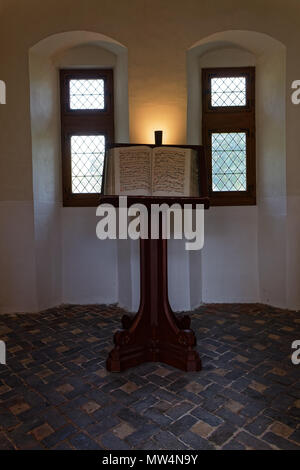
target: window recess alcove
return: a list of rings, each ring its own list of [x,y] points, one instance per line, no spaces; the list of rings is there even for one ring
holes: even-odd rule
[[[115,141],[128,142],[129,134],[128,107],[128,59],[127,48],[118,42],[99,33],[80,31],[71,31],[50,36],[42,40],[32,47],[29,52],[30,78],[30,93],[34,203],[36,269],[38,310],[63,303],[111,303],[120,301],[126,304],[128,294],[131,290],[131,276],[123,276],[122,261],[130,259],[130,250],[113,240],[98,241],[95,230],[97,221],[94,207],[62,207],[61,133],[59,73],[60,69],[80,71],[91,69],[100,70],[113,69],[114,81],[113,93],[115,102],[114,125]]]
[[[228,201],[226,206],[212,207],[205,219],[205,243],[201,255],[201,261],[196,262],[191,260],[191,277],[199,276],[201,271],[202,302],[262,302],[279,306],[286,306],[286,284],[287,280],[285,250],[277,250],[281,246],[286,246],[286,159],[285,136],[285,102],[286,98],[285,83],[285,46],[274,38],[258,32],[233,30],[216,33],[200,40],[187,51],[188,112],[187,119],[187,129],[188,143],[193,144],[205,143],[205,137],[202,133],[204,116],[202,99],[203,75],[205,69],[224,69],[255,68],[255,100],[256,162],[256,205],[239,206],[237,201]],[[220,139],[215,143],[222,147]]]

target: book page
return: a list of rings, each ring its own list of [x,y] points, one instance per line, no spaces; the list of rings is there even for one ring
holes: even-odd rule
[[[170,147],[166,148],[158,147],[153,150],[152,175],[152,194],[156,196],[190,196],[191,176],[191,150],[182,148]]]
[[[152,152],[151,148],[144,146],[134,146],[132,147],[119,147],[112,149],[114,161],[115,194],[122,195],[151,195],[151,156]]]

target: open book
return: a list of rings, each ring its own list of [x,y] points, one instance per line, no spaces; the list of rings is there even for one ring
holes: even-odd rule
[[[175,147],[157,147],[153,148],[146,146],[129,146],[127,147],[117,147],[110,149],[106,157],[104,175],[103,190],[104,194],[115,195],[190,196],[199,196],[198,169],[197,152],[191,149]]]

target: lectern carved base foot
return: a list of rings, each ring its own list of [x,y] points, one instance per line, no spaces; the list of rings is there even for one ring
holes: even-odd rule
[[[122,316],[121,322],[124,329],[129,329],[134,321],[135,315],[126,314]]]
[[[151,327],[145,327],[143,320],[145,318],[141,312],[134,317],[124,315],[122,319],[123,328],[128,325],[128,327],[116,332],[114,336],[114,340],[115,346],[109,354],[106,365],[108,370],[112,372],[119,372],[146,362],[162,362],[185,371],[201,371],[201,361],[198,354],[194,349],[196,344],[196,340],[193,330],[180,328],[179,326],[186,326],[190,324],[190,320],[188,315],[177,319],[174,315],[174,321],[165,328],[161,327],[153,330]]]

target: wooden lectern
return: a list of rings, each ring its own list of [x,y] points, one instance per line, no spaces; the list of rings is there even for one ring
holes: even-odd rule
[[[114,334],[114,347],[108,356],[106,365],[108,371],[119,372],[131,367],[147,362],[160,362],[165,363],[185,371],[201,371],[201,361],[198,354],[195,350],[196,340],[195,334],[190,328],[190,319],[188,315],[175,315],[171,309],[168,298],[167,257],[167,239],[140,239],[140,306],[138,312],[134,315],[125,315],[121,318],[122,328]],[[151,204],[159,204],[166,203],[170,205],[177,203],[182,207],[186,204],[191,204],[194,210],[197,204],[203,204],[205,209],[209,208],[206,167],[203,146],[175,146],[173,147],[192,148],[198,152],[200,197],[165,197],[143,196],[127,196],[127,203],[128,207],[136,203],[143,203],[148,209],[150,215]],[[119,196],[101,195],[100,203],[109,203],[118,208],[119,202]],[[118,144],[114,147],[133,146],[137,144]],[[152,148],[156,145],[147,145]],[[150,228],[150,219],[148,225]]]

